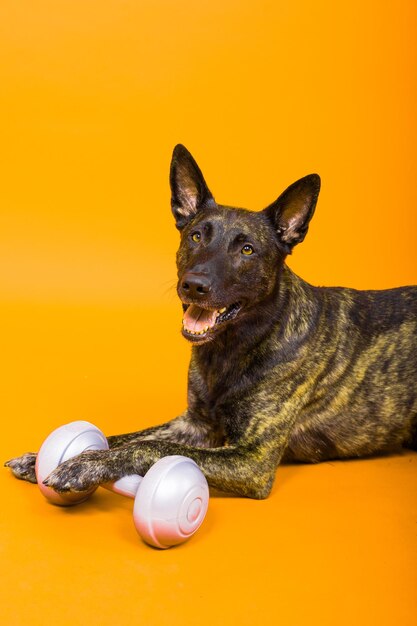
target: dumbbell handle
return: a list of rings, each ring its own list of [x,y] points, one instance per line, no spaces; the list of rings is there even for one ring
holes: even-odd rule
[[[102,484],[101,486],[109,490],[117,493],[121,495],[129,497],[133,499],[135,498],[139,487],[143,479],[141,476],[134,474],[125,476],[115,482],[111,483]]]

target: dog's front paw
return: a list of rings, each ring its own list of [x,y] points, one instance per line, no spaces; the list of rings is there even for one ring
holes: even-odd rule
[[[50,487],[59,493],[69,492],[82,492],[90,490],[101,483],[106,482],[106,456],[107,450],[101,450],[97,451],[87,451],[63,463],[50,473],[48,477],[43,482],[46,486]]]
[[[15,477],[19,479],[25,480],[33,483],[37,483],[36,472],[35,474],[36,453],[29,452],[22,455],[22,456],[11,459],[4,464],[5,466],[10,468]]]

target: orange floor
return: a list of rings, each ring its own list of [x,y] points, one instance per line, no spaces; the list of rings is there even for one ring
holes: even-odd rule
[[[207,517],[201,529],[187,544],[164,552],[151,549],[140,541],[132,524],[132,504],[127,499],[100,489],[88,502],[71,509],[60,509],[47,504],[33,486],[15,481],[4,470],[1,480],[4,502],[0,524],[3,571],[0,610],[1,623],[10,625],[83,624],[214,625],[286,624],[290,626],[364,624],[415,626],[417,611],[417,453],[408,453],[383,459],[328,463],[316,466],[284,466],[279,469],[275,487],[269,499],[262,502],[234,498],[212,497]]]

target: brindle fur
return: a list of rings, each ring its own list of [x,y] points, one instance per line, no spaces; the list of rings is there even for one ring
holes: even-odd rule
[[[182,240],[178,253],[178,293],[185,306],[191,303],[214,309],[240,302],[243,306],[235,319],[220,325],[206,337],[186,336],[194,343],[189,371],[187,412],[160,426],[129,434],[109,437],[110,451],[89,451],[66,462],[51,473],[46,482],[58,491],[78,491],[134,473],[144,474],[162,455],[181,454],[194,458],[213,487],[242,496],[265,498],[270,493],[277,466],[282,460],[312,462],[385,453],[405,446],[417,450],[417,286],[378,291],[358,291],[353,289],[313,287],[294,274],[285,263],[285,256],[304,238],[316,204],[320,182],[318,175],[307,176],[289,187],[276,202],[260,213],[217,205],[194,159],[183,146],[175,147],[171,169],[172,208]],[[31,452],[7,463],[17,477],[35,482],[34,466],[36,455]],[[246,257],[240,252],[245,243],[253,246],[255,253]],[[201,232],[201,241],[193,242],[192,233]],[[195,281],[191,290],[186,282],[190,277]]]

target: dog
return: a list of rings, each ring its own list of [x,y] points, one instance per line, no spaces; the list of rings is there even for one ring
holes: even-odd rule
[[[177,254],[178,280],[177,291],[183,307],[182,335],[193,345],[189,370],[187,411],[172,421],[134,433],[108,437],[109,451],[88,451],[61,464],[44,482],[58,492],[80,491],[136,473],[143,475],[155,461],[166,455],[179,454],[194,458],[212,487],[239,496],[261,499],[269,496],[280,461],[315,463],[322,461],[388,453],[404,446],[417,451],[417,286],[375,291],[312,286],[293,273],[285,263],[286,256],[304,239],[318,199],[321,178],[315,174],[305,176],[288,187],[275,202],[259,213],[216,203],[193,156],[181,145],[175,146],[170,173],[172,211],[182,240]],[[17,477],[35,482],[35,454],[29,453],[6,463]]]

